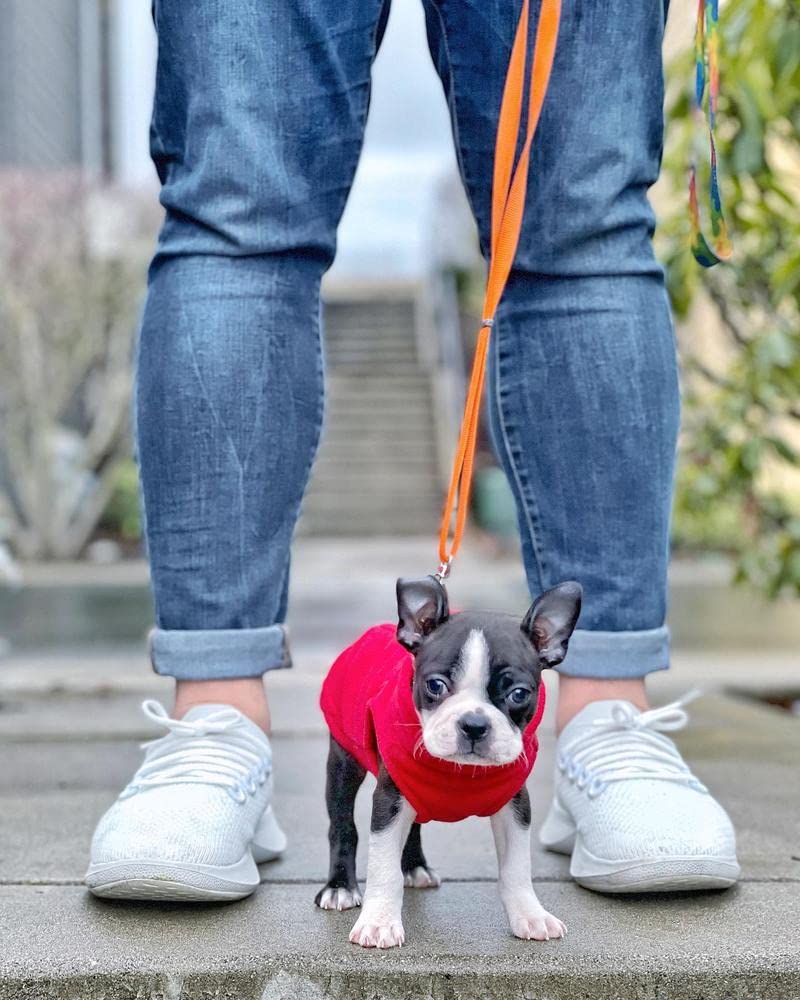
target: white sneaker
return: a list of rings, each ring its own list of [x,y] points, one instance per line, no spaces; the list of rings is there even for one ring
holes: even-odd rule
[[[240,899],[252,893],[260,882],[256,864],[279,857],[287,843],[271,809],[272,773],[270,742],[262,730],[233,707],[216,704],[196,706],[181,720],[171,719],[159,702],[145,701],[142,706],[145,716],[169,730],[165,736],[143,745],[146,758],[127,787],[101,819],[94,834],[85,885],[97,896],[140,899],[213,901]]]
[[[727,814],[689,769],[671,739],[661,734],[682,728],[689,719],[682,706],[692,695],[669,705],[642,713],[627,701],[601,701],[590,704],[571,720],[558,739],[554,800],[539,835],[541,843],[550,850],[571,855],[570,873],[581,886],[603,892],[620,893],[719,888],[731,886],[741,873],[736,856],[734,829]]]

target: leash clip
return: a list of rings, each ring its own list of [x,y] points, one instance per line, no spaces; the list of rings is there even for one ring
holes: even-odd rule
[[[490,317],[482,318],[481,325],[482,329],[485,327],[491,329],[494,325],[494,318]]]
[[[434,575],[434,578],[441,584],[446,580],[450,573],[450,570],[453,558],[451,554],[448,559],[440,562],[438,569]]]

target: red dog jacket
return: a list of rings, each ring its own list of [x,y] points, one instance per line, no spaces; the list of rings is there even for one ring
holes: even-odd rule
[[[442,760],[429,754],[421,742],[421,725],[412,699],[413,655],[397,642],[394,625],[384,624],[370,628],[335,660],[323,684],[320,705],[333,738],[368,770],[377,776],[380,759],[403,795],[416,811],[416,821],[458,821],[472,815],[488,816],[497,812],[521,789],[531,772],[538,749],[536,730],[544,712],[545,688],[541,683],[535,714],[523,733],[523,752],[511,764],[465,766]]]

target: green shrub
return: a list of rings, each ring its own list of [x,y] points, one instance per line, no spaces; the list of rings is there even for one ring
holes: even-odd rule
[[[140,539],[142,527],[140,513],[138,468],[133,460],[124,460],[117,465],[112,476],[112,492],[100,522],[100,528],[116,535],[126,542],[135,542]]]
[[[733,263],[705,271],[695,263],[688,248],[689,221],[686,206],[686,170],[693,127],[688,91],[693,81],[691,52],[680,57],[670,68],[669,126],[665,171],[673,191],[674,211],[665,217],[658,233],[675,314],[685,318],[698,295],[712,303],[724,334],[719,357],[710,362],[691,341],[691,328],[680,344],[685,372],[684,435],[675,509],[675,537],[678,542],[725,547],[737,556],[737,579],[750,581],[772,594],[800,591],[800,499],[791,479],[797,476],[800,435],[800,81],[800,6],[783,0],[728,0],[720,15],[721,44],[718,144],[723,180],[723,203],[734,243]],[[708,186],[701,177],[701,193]]]

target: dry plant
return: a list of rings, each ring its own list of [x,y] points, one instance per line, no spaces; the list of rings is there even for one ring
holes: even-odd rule
[[[0,520],[5,523],[13,549],[23,558],[72,558],[81,553],[109,499],[116,462],[129,453],[129,417],[132,374],[132,352],[147,263],[158,219],[152,207],[156,199],[89,184],[70,173],[0,172]]]

